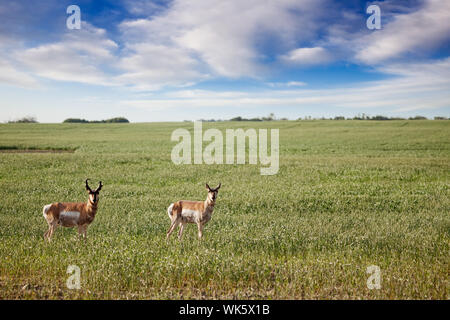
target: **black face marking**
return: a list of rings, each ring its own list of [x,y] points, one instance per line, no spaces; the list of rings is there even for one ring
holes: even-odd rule
[[[98,200],[98,196],[99,192],[89,192],[90,195],[93,195],[93,201],[95,204]]]
[[[208,197],[211,197],[211,200],[214,201],[216,200],[219,188],[221,187],[221,185],[219,182],[219,186],[214,189],[210,188],[208,184],[206,184],[206,187],[208,191],[208,193],[210,193],[213,195],[209,196],[208,194]]]

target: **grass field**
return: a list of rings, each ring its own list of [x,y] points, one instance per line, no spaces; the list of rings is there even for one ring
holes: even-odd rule
[[[113,124],[0,124],[0,299],[59,299],[63,298],[102,299],[218,299],[449,299],[450,202],[449,197],[450,157],[450,121],[279,121],[274,122],[240,122],[204,123],[203,128],[280,128],[280,170],[276,176],[260,176],[260,165],[173,165],[170,155],[175,142],[170,141],[171,132],[180,126],[193,131],[193,123]],[[55,201],[87,201],[83,180],[87,178],[104,183],[96,220],[88,227],[88,240],[79,240],[75,229],[58,229],[51,244],[45,243],[41,237],[48,227],[42,215],[42,206]],[[170,223],[166,210],[171,202],[182,199],[205,200],[205,181],[216,186],[220,180],[222,185],[212,219],[205,227],[203,241],[197,241],[197,226],[187,225],[182,243],[174,236],[166,243],[165,235]],[[381,269],[381,290],[368,290],[366,267],[377,264]],[[68,265],[78,265],[81,270],[81,290],[66,289]],[[43,149],[75,152],[38,153]]]

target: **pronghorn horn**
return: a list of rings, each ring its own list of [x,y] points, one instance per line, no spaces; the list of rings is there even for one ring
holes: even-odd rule
[[[99,192],[102,188],[102,186],[103,186],[101,181],[99,181],[99,185],[97,189],[96,188],[95,192]]]
[[[220,181],[219,184],[215,189],[215,191],[219,190],[221,186],[221,185]]]
[[[207,182],[206,184],[206,188],[209,190],[211,190],[211,189],[208,184]]]
[[[92,191],[90,187],[89,188],[88,181],[89,179],[86,179],[85,184],[86,182],[86,190],[90,191],[91,193]]]

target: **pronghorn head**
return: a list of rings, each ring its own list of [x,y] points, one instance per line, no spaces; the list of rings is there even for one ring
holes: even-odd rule
[[[215,202],[216,198],[217,198],[218,190],[219,190],[221,186],[221,182],[215,189],[210,188],[208,184],[206,182],[206,188],[208,191],[208,200],[211,202]]]
[[[86,182],[86,190],[88,191],[89,195],[89,200],[94,204],[96,204],[98,202],[99,198],[99,193],[102,187],[103,186],[101,181],[99,181],[99,187],[98,185],[97,189],[93,190],[89,187],[88,182],[89,179],[86,179],[85,184]]]

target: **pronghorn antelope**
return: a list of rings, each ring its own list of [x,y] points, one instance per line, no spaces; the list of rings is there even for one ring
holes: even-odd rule
[[[99,193],[102,188],[102,184],[101,180],[98,187],[94,191],[89,187],[88,183],[88,178],[85,182],[89,197],[87,203],[83,202],[57,202],[43,206],[43,215],[48,224],[49,228],[44,234],[44,240],[48,239],[49,242],[55,230],[59,225],[66,227],[78,227],[78,232],[80,236],[86,237],[87,226],[94,220],[99,199]]]
[[[184,228],[187,223],[196,223],[198,228],[198,236],[200,240],[202,238],[203,228],[204,226],[211,218],[218,192],[221,186],[220,182],[219,184],[215,189],[211,189],[207,183],[206,188],[208,191],[207,199],[204,201],[190,201],[182,200],[171,204],[168,208],[168,214],[171,221],[171,225],[167,233],[167,240],[178,225],[181,225],[178,234],[179,239],[181,239]]]

